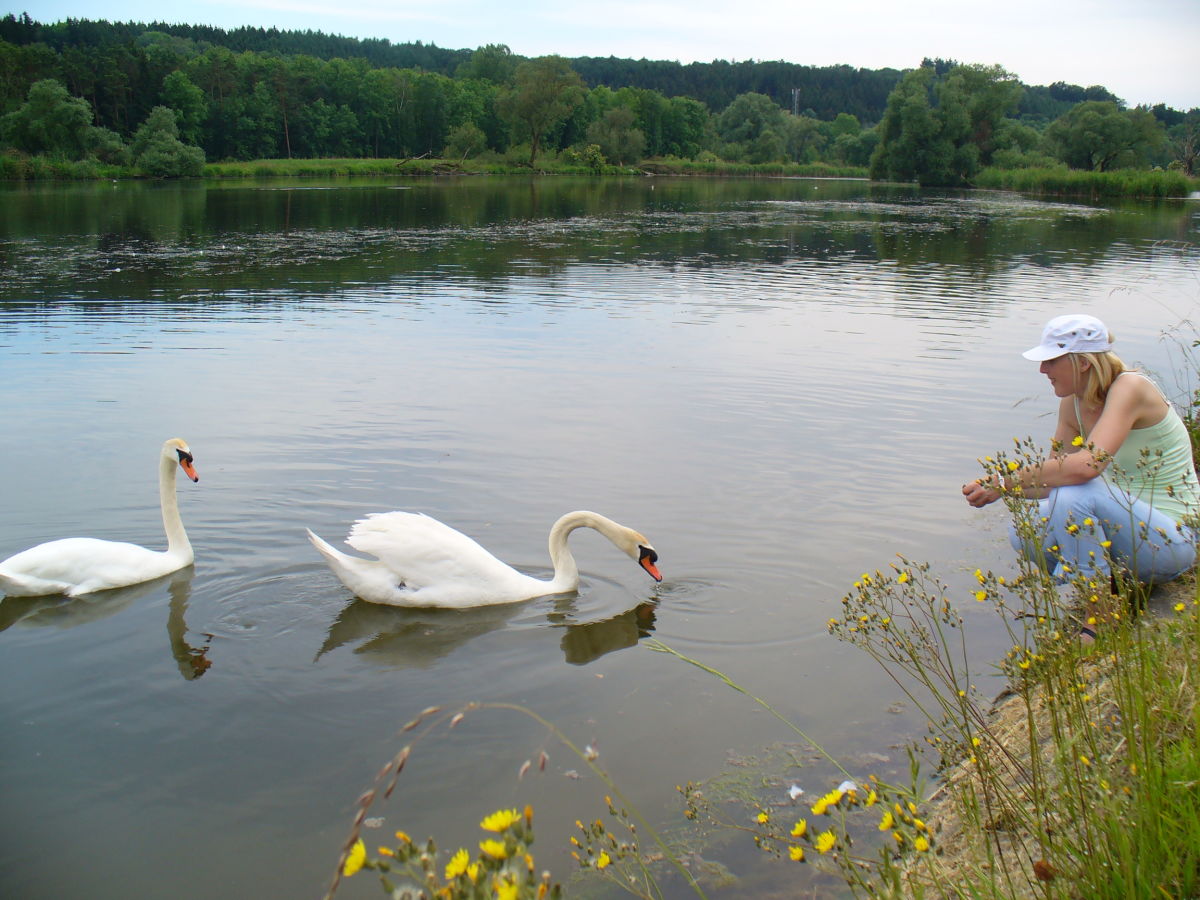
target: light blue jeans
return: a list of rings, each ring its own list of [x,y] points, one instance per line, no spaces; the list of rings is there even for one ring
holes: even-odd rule
[[[1010,539],[1014,548],[1048,572],[1061,584],[1078,576],[1107,578],[1111,570],[1110,562],[1124,569],[1140,582],[1153,583],[1174,579],[1192,567],[1196,558],[1197,535],[1190,527],[1177,525],[1173,518],[1096,476],[1087,483],[1053,488],[1047,498],[1036,501],[1036,513],[1032,512],[1032,536],[1020,535],[1015,521],[1010,527]],[[1102,541],[1111,541],[1110,547],[1104,548]]]

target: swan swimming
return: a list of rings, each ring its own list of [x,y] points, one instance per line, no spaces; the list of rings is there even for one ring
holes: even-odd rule
[[[579,580],[577,564],[567,544],[568,534],[580,527],[594,528],[635,561],[657,581],[661,581],[655,550],[642,534],[589,510],[566,513],[553,524],[549,536],[549,550],[555,576],[548,582],[520,573],[491,554],[473,539],[425,514],[396,511],[369,515],[353,524],[346,543],[358,551],[378,557],[371,560],[344,554],[307,529],[309,539],[341,582],[357,596],[370,602],[398,606],[460,608],[506,603],[577,590]]]
[[[0,562],[0,590],[11,597],[65,594],[70,597],[131,585],[157,578],[193,564],[194,554],[180,517],[175,488],[175,468],[177,464],[193,482],[198,482],[191,451],[183,439],[173,438],[162,444],[159,463],[159,487],[161,512],[168,543],[167,551],[155,551],[130,543],[87,538],[69,538],[42,543]]]

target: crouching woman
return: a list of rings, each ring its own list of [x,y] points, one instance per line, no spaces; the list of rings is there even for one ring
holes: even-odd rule
[[[964,485],[962,491],[969,505],[982,508],[1008,493],[1037,503],[1037,514],[1031,517],[1034,535],[1012,527],[1012,544],[1063,584],[1080,578],[1108,580],[1113,564],[1144,584],[1168,581],[1191,569],[1196,559],[1195,517],[1200,511],[1200,496],[1190,438],[1182,419],[1154,382],[1139,372],[1130,370],[1112,350],[1112,337],[1101,321],[1085,314],[1058,316],[1045,325],[1040,343],[1022,355],[1038,363],[1060,403],[1051,456],[1044,462]],[[1084,636],[1094,637],[1094,630],[1084,627]]]

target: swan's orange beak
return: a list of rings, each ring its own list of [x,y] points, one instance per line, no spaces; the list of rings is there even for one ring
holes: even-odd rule
[[[179,464],[187,476],[194,482],[198,482],[198,475],[195,470],[192,458],[189,456],[180,456]]]
[[[656,566],[657,559],[657,555],[655,551],[645,547],[640,547],[639,564],[656,582],[662,582],[662,576]]]

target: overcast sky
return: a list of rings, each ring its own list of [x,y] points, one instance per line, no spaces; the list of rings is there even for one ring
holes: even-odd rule
[[[4,8],[47,23],[73,18],[202,24],[233,28],[244,25],[313,30],[348,36],[385,38],[398,43],[418,41],[451,49],[472,49],[488,43],[506,44],[518,55],[611,56],[687,62],[777,60],[815,66],[845,64],[861,68],[913,68],[926,56],[1002,66],[1027,84],[1042,85],[1060,81],[1081,85],[1102,84],[1130,105],[1164,103],[1181,110],[1200,106],[1200,0],[1016,0],[986,4],[957,0],[825,0],[817,2],[767,0],[509,0],[145,0],[30,0],[29,4]]]

